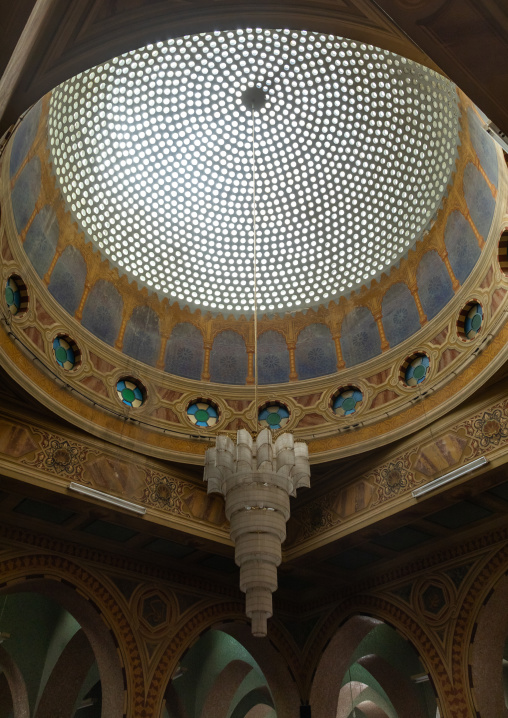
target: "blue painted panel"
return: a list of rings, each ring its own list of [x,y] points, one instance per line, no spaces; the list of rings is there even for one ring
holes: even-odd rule
[[[231,330],[227,330],[218,334],[215,339],[212,348],[210,358],[210,369],[211,381],[229,384],[245,384],[247,376],[248,362],[247,354],[244,340],[240,335]]]
[[[199,380],[202,374],[204,358],[204,345],[202,335],[198,328],[189,323],[180,323],[175,326],[168,340],[165,355],[165,371],[175,375]]]
[[[57,218],[52,206],[46,204],[35,217],[27,232],[23,246],[26,253],[37,273],[42,278],[49,269],[55,253],[59,235],[59,227]]]
[[[160,349],[161,340],[158,315],[149,307],[145,306],[139,306],[134,308],[131,316],[126,326],[123,342],[123,352],[129,356],[152,366],[156,365]]]
[[[451,280],[445,265],[435,250],[432,250],[423,255],[417,270],[417,279],[418,291],[422,306],[426,315],[429,320],[433,318],[447,303],[454,296]]]
[[[478,231],[486,242],[493,218],[495,207],[495,201],[487,184],[480,172],[473,164],[469,163],[465,168],[463,181],[464,193],[468,208],[472,219]]]
[[[299,333],[295,350],[295,358],[296,368],[299,379],[306,379],[333,373],[337,371],[337,359],[335,345],[329,328],[325,325],[316,323],[308,326]]]
[[[284,337],[278,331],[266,331],[258,337],[258,378],[259,384],[281,383],[289,381],[290,368],[289,353]]]
[[[395,346],[403,341],[420,329],[420,324],[418,310],[414,299],[407,285],[403,283],[398,283],[391,286],[384,296],[382,304],[383,325],[386,337],[391,347]]]
[[[120,328],[122,319],[123,303],[121,296],[114,286],[109,282],[105,280],[98,280],[92,288],[86,300],[83,312],[82,325],[100,339],[111,345],[115,344]]]
[[[10,160],[10,177],[12,178],[19,169],[35,139],[40,119],[41,111],[41,101],[39,101],[27,114],[18,127],[14,136],[12,146]]]
[[[470,224],[460,211],[456,210],[450,214],[446,226],[444,235],[445,243],[451,265],[456,278],[462,283],[466,280],[480,256],[481,251],[477,240],[473,230]]]
[[[18,233],[23,230],[34,211],[36,202],[39,196],[41,187],[41,164],[38,157],[33,157],[24,168],[20,174],[12,191],[11,200],[14,218]]]
[[[381,341],[378,328],[371,311],[366,307],[356,307],[347,314],[342,324],[341,331],[341,346],[343,357],[347,367],[353,366],[363,362],[381,353]]]
[[[87,271],[86,262],[81,254],[76,248],[69,246],[64,251],[58,259],[51,275],[48,290],[66,311],[73,315],[78,308],[83,294]]]
[[[480,119],[470,106],[467,111],[470,136],[473,147],[477,155],[481,165],[490,181],[497,187],[498,183],[498,162],[495,142],[488,134],[484,128]]]

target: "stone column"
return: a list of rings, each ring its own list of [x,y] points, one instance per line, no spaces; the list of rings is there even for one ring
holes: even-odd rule
[[[408,287],[415,301],[416,306],[418,311],[420,324],[423,325],[427,322],[427,318],[422,306],[418,292],[418,288],[416,280],[411,281],[413,282],[408,282]]]
[[[94,283],[86,279],[83,292],[78,308],[75,313],[75,318],[77,321],[81,321],[84,307],[85,303],[93,284]]]
[[[255,369],[254,365],[255,355],[255,349],[253,345],[247,345],[246,348],[248,359],[248,366],[247,373],[246,384],[254,384],[255,380]]]
[[[296,370],[295,355],[296,342],[288,342],[287,344],[289,355],[290,370],[289,379],[291,381],[298,381],[298,374]]]
[[[334,341],[336,350],[337,362],[337,370],[341,370],[345,368],[345,362],[343,358],[341,345],[340,342],[341,335],[339,331],[332,336]]]
[[[379,306],[373,313],[374,318],[376,322],[380,337],[381,341],[381,351],[383,352],[389,349],[390,347],[389,343],[386,337],[384,328],[382,320],[382,310]]]
[[[445,265],[451,280],[454,293],[459,289],[460,283],[456,277],[451,266],[448,253],[446,249],[447,248],[443,248],[438,252],[440,257],[443,261]]]
[[[204,358],[203,369],[201,377],[201,380],[206,382],[210,381],[209,365],[210,363],[210,355],[212,347],[212,342],[206,341],[204,343],[204,351],[205,349]]]

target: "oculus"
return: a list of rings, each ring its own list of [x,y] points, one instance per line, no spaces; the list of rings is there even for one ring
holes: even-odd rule
[[[458,335],[464,340],[473,340],[481,330],[483,322],[483,310],[481,304],[476,301],[470,301],[461,311],[457,323]]]
[[[55,360],[60,367],[66,371],[70,371],[78,367],[80,363],[81,354],[75,342],[69,337],[65,335],[59,335],[53,339],[52,347]]]
[[[428,374],[430,366],[430,358],[425,354],[421,352],[412,355],[406,359],[401,368],[401,378],[404,384],[409,387],[414,387],[424,382]]]
[[[137,408],[141,407],[145,400],[146,396],[146,391],[143,385],[136,378],[129,377],[119,379],[116,386],[118,397],[121,402],[131,408]]]
[[[187,416],[191,423],[200,428],[210,428],[216,425],[219,418],[219,414],[217,406],[209,400],[203,399],[198,399],[190,404],[187,409]]]
[[[280,402],[270,402],[261,407],[258,414],[258,422],[262,429],[269,428],[274,431],[281,429],[288,423],[290,415],[289,411],[285,405]]]
[[[363,399],[363,394],[357,387],[351,386],[340,388],[338,391],[332,398],[332,411],[339,417],[348,416],[355,413],[359,407]]]
[[[18,275],[11,275],[7,280],[4,294],[7,307],[12,316],[21,315],[26,311],[28,304],[28,293],[25,284]]]

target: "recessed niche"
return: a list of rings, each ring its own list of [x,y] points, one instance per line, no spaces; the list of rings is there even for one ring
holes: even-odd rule
[[[211,400],[199,398],[193,401],[187,406],[187,417],[191,423],[200,428],[211,428],[216,425],[219,419],[219,414],[218,407]]]
[[[400,379],[405,386],[414,387],[424,382],[427,378],[430,367],[430,359],[424,352],[416,352],[407,358],[402,365],[400,371]]]
[[[332,411],[338,416],[341,417],[352,415],[359,409],[363,399],[363,393],[357,387],[350,385],[341,387],[332,397],[331,404]]]
[[[17,275],[11,275],[7,280],[4,293],[6,305],[12,316],[20,316],[25,313],[28,306],[28,294],[26,286],[21,278]]]
[[[258,415],[258,423],[263,428],[269,428],[274,431],[281,429],[288,423],[290,417],[290,413],[287,407],[279,401],[271,401],[260,407]]]
[[[81,362],[81,353],[75,341],[66,335],[58,335],[53,340],[52,347],[55,360],[60,367],[66,371],[71,371],[77,368]]]
[[[118,396],[121,402],[127,406],[133,408],[140,408],[146,399],[146,389],[140,381],[132,377],[124,377],[119,379],[116,386]]]
[[[461,311],[457,323],[457,329],[459,337],[465,341],[475,339],[481,330],[484,318],[482,305],[477,300],[472,300],[465,305]]]

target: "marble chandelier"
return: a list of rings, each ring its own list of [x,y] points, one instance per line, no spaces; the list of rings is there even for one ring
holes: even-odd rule
[[[258,390],[257,313],[258,302],[257,281],[255,113],[264,106],[266,99],[264,91],[258,86],[247,89],[242,96],[243,103],[252,111],[252,229],[254,336],[254,429],[252,434],[246,429],[239,429],[235,442],[230,436],[218,435],[215,446],[206,451],[204,477],[208,493],[221,493],[225,499],[225,514],[230,523],[230,535],[235,545],[235,560],[240,569],[240,588],[246,595],[246,614],[251,620],[253,636],[264,637],[267,633],[267,619],[272,616],[272,594],[277,588],[277,568],[281,562],[281,545],[286,537],[286,523],[290,515],[289,496],[296,496],[297,488],[310,486],[310,470],[307,445],[303,442],[295,442],[292,433],[282,433],[273,441],[272,429],[266,428],[258,432]]]

